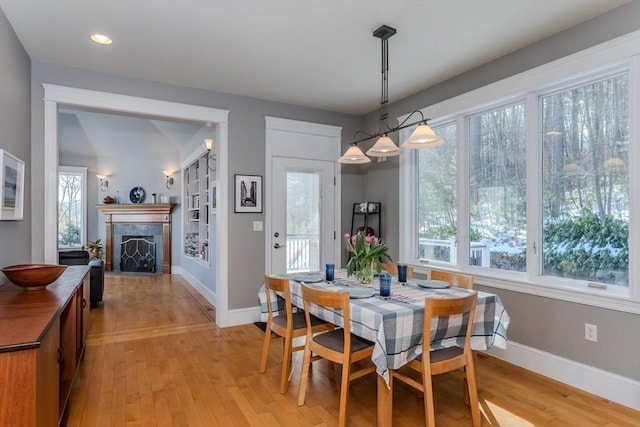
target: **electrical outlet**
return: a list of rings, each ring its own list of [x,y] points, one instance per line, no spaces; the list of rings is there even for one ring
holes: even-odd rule
[[[596,342],[598,341],[597,336],[597,325],[596,325],[585,323],[585,340],[589,341]]]

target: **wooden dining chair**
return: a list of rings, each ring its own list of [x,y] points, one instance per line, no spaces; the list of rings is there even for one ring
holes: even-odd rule
[[[293,338],[307,336],[307,326],[304,313],[300,312],[293,313],[290,286],[288,279],[265,275],[265,285],[267,297],[268,314],[259,373],[265,372],[272,333],[284,338],[284,342],[280,388],[280,394],[286,394],[288,390],[289,374],[292,366],[291,361],[293,352],[303,350],[304,345],[293,346]],[[333,324],[324,321],[314,316],[310,316],[311,328],[312,333],[331,330],[335,328]],[[284,315],[274,315],[271,298],[271,292],[278,292],[284,298]]]
[[[480,411],[478,400],[474,358],[470,346],[471,334],[477,299],[477,290],[467,296],[452,298],[426,298],[423,331],[422,355],[405,365],[421,373],[421,383],[397,370],[390,370],[391,386],[394,379],[398,379],[424,393],[425,425],[433,427],[435,423],[432,376],[448,372],[461,370],[466,378],[467,390],[472,416],[473,426],[481,426]],[[467,320],[463,347],[453,347],[430,351],[432,319],[440,317],[456,316],[459,315],[467,315]]]
[[[398,269],[397,264],[391,263],[382,263],[382,268],[387,272],[392,275],[398,275]],[[412,278],[413,276],[413,267],[411,266],[407,266],[407,278]]]
[[[427,273],[427,280],[439,280],[447,282],[455,286],[467,289],[473,289],[474,280],[473,276],[457,273],[438,270],[429,269]]]
[[[348,400],[350,382],[367,374],[375,372],[375,366],[370,366],[356,370],[352,370],[352,363],[371,357],[375,344],[351,334],[350,321],[349,294],[345,292],[329,291],[310,287],[302,284],[302,293],[307,326],[307,336],[305,346],[298,401],[298,407],[304,404],[309,371],[312,362],[325,358],[329,363],[329,378],[333,378],[334,370],[334,363],[342,364],[342,367],[338,425],[342,427],[346,425],[346,412]],[[344,326],[329,332],[313,335],[312,322],[309,311],[310,304],[315,304],[322,309],[341,310]]]

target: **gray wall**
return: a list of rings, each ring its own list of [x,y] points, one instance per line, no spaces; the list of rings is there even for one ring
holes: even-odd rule
[[[491,292],[498,293],[504,301],[512,320],[508,333],[510,340],[640,381],[640,342],[637,338],[640,330],[640,316],[578,304],[565,302],[519,293],[487,288]],[[640,29],[640,1],[633,1],[608,13],[470,71],[393,104],[389,107],[390,117],[396,117],[409,112],[453,97],[560,58],[614,38]],[[394,259],[398,252],[398,243],[393,237],[398,231],[399,218],[398,197],[399,176],[396,159],[384,163],[372,164],[366,171],[362,190],[365,197],[381,201],[385,207],[384,226]],[[593,343],[584,341],[584,326],[585,322],[597,324],[599,342]],[[374,112],[364,119],[370,131],[378,127],[378,116]]]
[[[0,11],[0,148],[9,152],[25,162],[25,190],[23,220],[15,221],[0,221],[0,268],[9,265],[31,262],[31,207],[30,196],[31,182],[30,115],[30,61],[27,55],[1,9]],[[0,283],[4,283],[4,278],[0,278]]]
[[[229,110],[229,160],[228,193],[231,198],[226,205],[229,217],[229,310],[257,306],[257,292],[261,284],[264,270],[264,233],[252,232],[253,221],[264,220],[264,214],[233,214],[233,173],[265,174],[265,116],[271,116],[343,126],[343,135],[350,138],[361,125],[361,119],[356,117],[244,97],[95,72],[33,61],[31,87],[31,123],[33,159],[33,194],[32,201],[34,208],[32,223],[33,242],[32,255],[34,260],[44,259],[42,246],[43,218],[43,158],[41,154],[43,147],[43,93],[42,83],[46,83],[184,103]],[[360,177],[347,172],[343,179],[343,187],[350,198],[360,187]]]

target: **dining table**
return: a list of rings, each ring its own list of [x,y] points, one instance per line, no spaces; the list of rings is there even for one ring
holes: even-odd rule
[[[377,374],[377,426],[391,426],[392,410],[392,393],[389,386],[389,370],[400,368],[421,354],[422,347],[425,298],[449,298],[467,295],[471,290],[452,286],[444,282],[411,278],[405,283],[398,282],[397,277],[392,275],[390,296],[381,297],[379,293],[379,282],[376,276],[371,284],[364,284],[353,277],[348,277],[345,270],[336,270],[334,280],[326,281],[323,272],[303,272],[275,275],[289,279],[292,304],[299,309],[303,307],[301,284],[337,291],[350,292],[350,324],[352,333],[374,343],[372,358]],[[471,349],[476,350],[486,350],[493,346],[505,349],[507,344],[507,330],[510,318],[498,295],[486,292],[478,292],[478,296],[471,338]],[[462,316],[433,319],[431,327],[431,351],[463,344],[465,336]],[[322,308],[312,305],[309,309],[311,314],[339,326],[343,326],[341,311]],[[261,310],[261,321],[267,321],[267,294],[263,285],[258,293]],[[274,315],[284,314],[283,299],[278,295],[270,293]]]

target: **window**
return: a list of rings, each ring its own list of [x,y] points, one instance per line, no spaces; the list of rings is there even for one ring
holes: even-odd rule
[[[468,118],[469,177],[469,264],[491,268],[519,271],[526,271],[526,167],[525,108],[523,104],[496,109]]]
[[[446,140],[446,144],[437,148],[407,152],[401,159],[400,193],[401,261],[415,264],[439,265],[473,274],[478,283],[581,303],[634,312],[640,308],[640,268],[628,261],[637,258],[640,246],[640,149],[638,133],[640,129],[640,92],[635,89],[640,83],[640,34],[618,39],[572,56],[422,109],[423,116],[432,118],[434,130]]]
[[[624,74],[542,97],[543,177],[543,274],[623,286],[628,286],[629,181],[629,129],[628,112],[629,92],[628,75]]]
[[[86,183],[87,169],[83,167],[68,167],[60,166],[58,173],[58,247],[64,249],[81,248],[86,241],[86,213],[87,209],[86,196]]]
[[[456,143],[443,145],[435,149],[417,151],[417,228],[418,232],[417,249],[418,258],[456,264],[457,205],[456,188]],[[456,123],[450,123],[433,127],[434,131],[447,141],[456,141]]]

